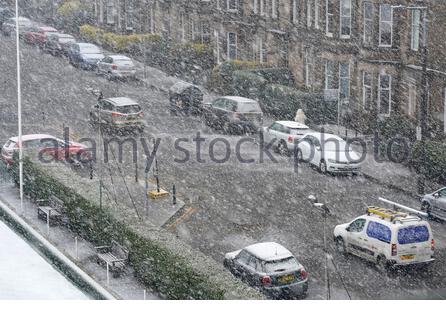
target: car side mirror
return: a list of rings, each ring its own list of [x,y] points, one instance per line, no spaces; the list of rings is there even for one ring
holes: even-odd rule
[[[350,226],[347,226],[346,229],[347,232],[350,232],[351,228],[350,230]]]
[[[439,193],[435,193],[434,195],[433,193],[433,197],[437,199],[438,197],[439,199]]]

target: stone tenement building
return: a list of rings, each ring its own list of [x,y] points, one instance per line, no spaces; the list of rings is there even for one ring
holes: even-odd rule
[[[375,111],[379,117],[391,116],[396,112],[402,112],[416,119],[419,114],[422,88],[421,83],[422,49],[425,33],[430,36],[426,39],[429,47],[428,67],[430,88],[429,103],[429,114],[446,128],[446,72],[446,59],[443,50],[446,28],[446,5],[445,0],[196,0],[95,0],[93,8],[99,26],[120,33],[145,32],[156,33],[175,42],[198,42],[205,43],[212,47],[218,63],[234,59],[266,62],[272,66],[287,66],[293,73],[299,88],[311,91],[328,93],[327,89],[337,89],[343,110],[361,108]]]

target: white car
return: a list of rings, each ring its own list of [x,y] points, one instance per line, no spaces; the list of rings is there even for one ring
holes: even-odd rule
[[[366,214],[355,219],[348,223],[336,226],[334,230],[334,238],[337,250],[342,253],[350,253],[376,263],[377,267],[383,271],[391,267],[418,264],[429,264],[434,261],[434,255],[435,243],[429,223],[416,216],[377,207],[369,207]]]
[[[304,135],[310,131],[309,127],[304,124],[298,122],[292,121],[276,121],[268,127],[263,127],[264,140],[266,144],[270,143],[274,139],[276,139],[273,144],[277,152],[283,155],[287,155],[294,150],[295,142],[301,139]]]
[[[297,156],[299,160],[308,162],[313,165],[318,167],[321,173],[359,173],[361,169],[361,156],[351,148],[345,140],[336,135],[316,132],[312,132],[304,135],[297,144]]]
[[[110,55],[105,57],[97,63],[97,71],[99,74],[103,74],[110,80],[120,78],[118,79],[129,78],[134,78],[136,75],[136,68],[132,60],[128,57],[121,55]]]

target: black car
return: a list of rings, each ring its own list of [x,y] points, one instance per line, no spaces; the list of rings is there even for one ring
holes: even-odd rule
[[[202,91],[196,86],[192,84],[183,81],[179,81],[172,86],[169,90],[170,108],[171,113],[177,115],[177,114],[192,115],[199,115],[202,113],[203,95]]]
[[[76,42],[75,38],[72,36],[67,34],[59,33],[49,33],[43,47],[43,50],[55,56],[60,55],[67,55],[68,53],[69,48],[71,44]]]

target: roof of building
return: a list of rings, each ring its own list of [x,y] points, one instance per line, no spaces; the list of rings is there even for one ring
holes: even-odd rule
[[[281,260],[293,256],[291,252],[287,249],[281,245],[274,242],[265,242],[263,243],[259,243],[251,245],[245,248],[246,251],[255,256],[261,260],[266,261]]]

